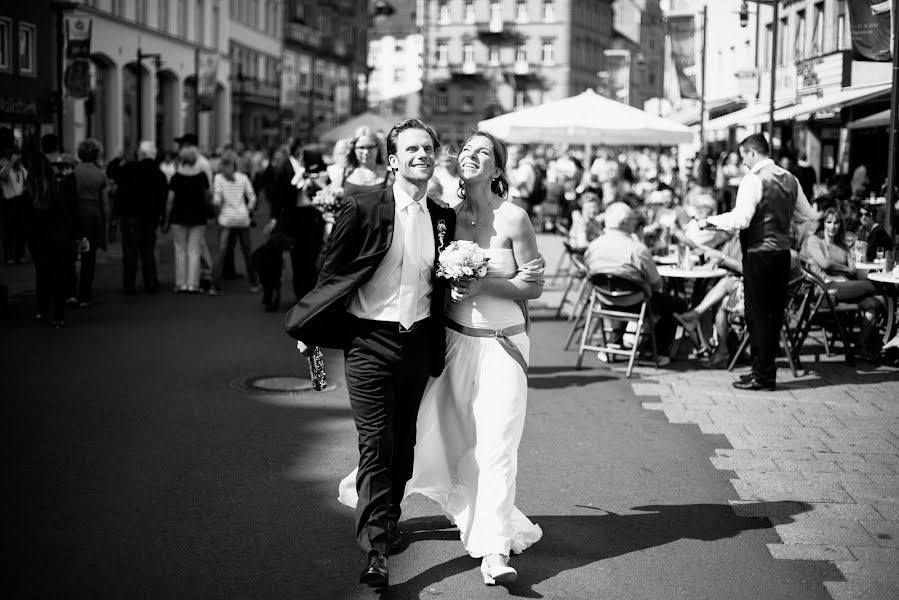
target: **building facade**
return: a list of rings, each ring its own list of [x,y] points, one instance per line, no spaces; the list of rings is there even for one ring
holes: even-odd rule
[[[889,108],[891,63],[855,60],[851,48],[849,9],[847,0],[781,0],[777,23],[773,23],[773,8],[763,6],[758,17],[758,79],[751,79],[756,93],[744,87],[743,91],[750,103],[746,109],[709,121],[709,139],[729,148],[748,133],[767,130],[770,105],[771,76],[774,71],[774,112],[775,126],[772,144],[775,155],[806,155],[823,183],[850,174],[858,165],[865,164],[874,186],[885,179],[887,166],[887,135],[883,128],[854,130],[849,127],[851,122]],[[756,14],[754,6],[744,31],[755,32]],[[744,58],[743,72],[752,71],[751,63]],[[777,27],[778,39],[775,48],[773,27]]]
[[[663,96],[664,48],[664,25],[659,0],[615,0],[613,5],[614,25],[612,47],[605,51],[606,69],[600,73],[598,91],[604,95],[641,109],[645,108],[648,101]]]
[[[417,16],[423,37],[423,84],[421,113],[451,145],[460,142],[466,131],[480,120],[515,110],[574,95],[597,86],[598,74],[605,66],[604,51],[612,46],[613,30],[612,0],[418,0]]]
[[[282,41],[286,6],[283,0],[230,0],[229,40],[231,104],[231,128],[234,141],[253,146],[270,147],[286,137],[281,128],[280,93],[283,45]]]
[[[230,63],[228,59],[228,4],[226,0],[85,0],[66,12],[67,16],[89,19],[91,27],[91,93],[87,99],[67,98],[64,103],[64,138],[69,149],[86,137],[98,138],[104,145],[107,158],[133,151],[141,139],[154,140],[162,151],[175,148],[174,139],[186,132],[197,133],[202,148],[211,150],[231,140]],[[195,91],[198,71],[210,93],[197,101]]]
[[[369,69],[368,101],[370,109],[379,113],[400,116],[421,116],[421,85],[423,78],[423,39],[417,17],[418,0],[391,0],[393,13],[389,15],[375,16],[370,32],[368,65]],[[373,0],[370,7],[373,11],[376,5]]]
[[[364,111],[367,107],[368,79],[368,30],[370,19],[367,0],[288,0],[284,32],[284,46],[281,83],[282,123],[284,130],[301,137],[306,141],[315,141],[319,134],[350,116]]]
[[[56,28],[50,0],[34,0],[29,2],[7,3],[0,10],[0,127],[19,144],[35,148],[40,135],[53,129],[55,97],[55,68]],[[2,139],[0,145],[11,143],[11,139]]]

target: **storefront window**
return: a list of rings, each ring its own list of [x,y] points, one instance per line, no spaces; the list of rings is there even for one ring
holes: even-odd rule
[[[18,34],[19,42],[19,75],[36,75],[35,55],[36,39],[36,29],[34,25],[29,23],[20,22]]]
[[[0,72],[10,72],[12,67],[11,54],[11,38],[12,24],[10,19],[6,17],[0,17]]]

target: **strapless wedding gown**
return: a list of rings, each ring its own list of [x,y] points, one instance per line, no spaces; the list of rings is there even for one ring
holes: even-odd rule
[[[471,556],[478,558],[494,553],[502,554],[519,553],[541,538],[542,530],[515,507],[517,454],[525,419],[527,396],[527,376],[519,360],[528,361],[529,341],[527,333],[517,333],[506,338],[518,351],[517,358],[494,337],[473,337],[447,327],[446,366],[441,376],[430,381],[425,391],[418,416],[413,474],[404,494],[420,493],[439,503],[447,516],[459,529],[462,543]],[[446,317],[465,328],[500,330],[523,326],[525,318],[516,301],[479,294],[448,306]],[[516,276],[517,266],[511,249],[488,249],[488,277],[510,278]],[[355,471],[341,482],[339,500],[354,508],[356,499]]]

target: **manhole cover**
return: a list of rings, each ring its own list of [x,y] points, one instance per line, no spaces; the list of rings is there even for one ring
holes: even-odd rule
[[[276,376],[272,377],[262,377],[251,380],[251,387],[265,391],[282,392],[302,392],[312,390],[312,384],[310,380],[304,378],[288,376]]]
[[[282,394],[300,394],[314,392],[312,382],[307,378],[288,375],[265,375],[240,378],[229,383],[231,388],[241,391],[257,393]],[[329,381],[328,386],[324,391],[331,391],[337,388],[335,382]]]

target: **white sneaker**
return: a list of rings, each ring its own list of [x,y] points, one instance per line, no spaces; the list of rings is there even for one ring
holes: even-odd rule
[[[517,570],[508,566],[508,557],[500,554],[489,554],[483,558],[482,562],[481,569],[485,584],[491,586],[501,584],[513,583],[517,578]]]

